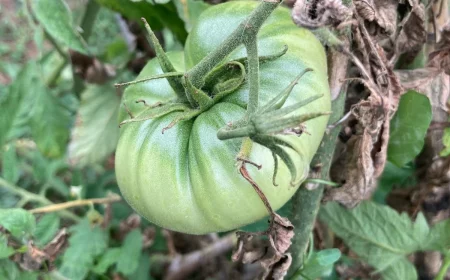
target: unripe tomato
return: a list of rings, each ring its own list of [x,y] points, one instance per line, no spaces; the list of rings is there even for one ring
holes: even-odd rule
[[[219,140],[216,135],[218,130],[229,122],[241,119],[244,114],[248,95],[248,86],[245,82],[240,88],[207,111],[190,120],[180,122],[163,134],[161,132],[179,113],[172,113],[160,118],[127,124],[122,127],[116,154],[116,173],[118,183],[124,197],[137,212],[156,225],[172,230],[192,234],[200,234],[232,230],[260,219],[269,214],[252,187],[240,174],[236,166],[236,157],[243,139]],[[284,106],[291,105],[314,95],[323,93],[323,97],[299,109],[298,113],[330,111],[330,99],[327,77],[326,57],[323,47],[310,31],[296,27],[292,22],[288,9],[279,7],[275,10],[262,27],[258,35],[259,56],[272,55],[281,51],[287,44],[288,52],[278,59],[260,64],[260,105],[288,86],[300,72],[309,67],[314,72],[307,72],[294,89]],[[185,71],[191,68],[222,42],[248,16],[259,3],[236,1],[213,6],[203,13],[189,35],[183,52],[168,53],[169,57],[178,71]],[[249,173],[265,194],[274,209],[278,209],[290,199],[299,186],[290,186],[291,176],[285,164],[280,159],[276,187],[272,183],[274,161],[270,150],[254,143],[249,160],[262,165],[260,171],[248,164]],[[305,122],[307,134],[282,136],[301,151],[301,156],[288,148],[284,148],[293,158],[299,174],[306,179],[310,162],[320,143],[325,130],[328,118],[324,116]],[[165,79],[150,81],[129,86],[124,92],[123,101],[135,116],[145,108],[144,104],[134,102],[141,99],[150,104],[160,101],[165,102],[177,97]],[[163,73],[157,60],[153,58],[145,67],[137,78],[141,79]],[[229,59],[245,57],[246,53],[243,45],[230,55]],[[120,114],[120,122],[129,117],[123,107]]]

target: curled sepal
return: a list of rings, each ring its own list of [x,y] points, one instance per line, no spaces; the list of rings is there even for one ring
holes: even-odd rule
[[[139,122],[157,118],[168,114],[172,112],[179,111],[187,111],[190,109],[187,104],[181,103],[169,103],[163,104],[159,103],[152,105],[148,105],[142,100],[138,100],[135,102],[141,102],[145,104],[143,105],[148,107],[146,109],[136,116],[134,116],[129,113],[130,117],[130,119],[123,121],[119,124],[119,128],[120,127],[125,124],[133,122]],[[128,112],[129,112],[125,103],[124,105]]]
[[[275,136],[263,135],[258,135],[251,137],[251,140],[257,143],[266,147],[271,150],[274,157],[274,168],[273,183],[276,187],[276,177],[278,170],[278,160],[276,156],[279,156],[281,160],[285,163],[289,170],[291,174],[291,185],[294,186],[298,185],[300,182],[304,180],[304,175],[297,179],[297,169],[294,162],[291,157],[283,148],[284,147],[294,150],[303,161],[303,155],[301,151],[297,149],[288,142],[280,138]]]
[[[145,18],[141,18],[144,23],[146,30],[147,30],[149,42],[152,44],[155,50],[157,58],[164,73],[168,73],[177,72],[175,68],[164,51],[153,31],[148,23]],[[181,98],[187,99],[184,95],[184,88],[182,84],[181,79],[176,76],[172,77],[168,76],[167,79],[170,85],[177,95]]]
[[[283,91],[268,102],[265,105],[258,109],[258,112],[263,113],[264,113],[279,109],[282,107],[292,91],[294,87],[303,76],[304,75],[308,72],[313,71],[313,69],[309,68],[307,68],[297,76]],[[317,98],[314,99],[304,104],[305,105],[309,103],[322,96],[323,95],[317,95]],[[309,98],[305,100],[305,101],[310,99]],[[302,106],[304,105],[299,105]]]
[[[287,117],[279,118],[271,121],[267,121],[264,117],[259,116],[259,117],[252,120],[252,125],[254,126],[256,133],[267,134],[284,134],[285,131],[291,131],[296,130],[300,128],[300,132],[303,123],[307,121],[318,117],[328,115],[332,112],[316,112],[314,113],[309,113],[303,114]]]
[[[266,63],[267,62],[273,61],[279,58],[285,54],[286,54],[288,50],[288,46],[286,45],[284,45],[283,49],[279,52],[272,54],[264,56],[258,56],[259,63],[262,64]],[[242,57],[235,60],[235,62],[237,62],[247,65],[248,59],[247,57]]]
[[[210,107],[212,104],[212,98],[205,92],[200,89],[195,87],[192,83],[187,74],[186,73],[183,77],[183,81],[185,88],[186,92],[186,96],[190,96],[194,102],[194,104],[190,104],[195,108],[198,107],[202,109]],[[192,102],[190,98],[189,100]]]

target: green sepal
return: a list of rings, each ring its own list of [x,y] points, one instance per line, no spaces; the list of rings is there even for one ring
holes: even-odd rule
[[[142,22],[143,21],[148,34],[148,40],[153,46],[155,50],[157,58],[164,73],[178,72],[177,71],[169,59],[167,55],[164,51],[162,47],[150,26],[144,18],[142,18]],[[181,98],[187,99],[184,95],[184,88],[180,78],[176,77],[168,77],[167,79],[170,85],[177,95]]]

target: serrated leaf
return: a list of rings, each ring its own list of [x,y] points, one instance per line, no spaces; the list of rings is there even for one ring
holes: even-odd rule
[[[341,252],[337,249],[327,249],[316,252],[314,252],[299,271],[294,274],[293,280],[298,279],[315,279],[329,275],[331,272],[334,264],[339,260],[341,256]]]
[[[8,246],[7,242],[7,238],[4,234],[0,233],[0,259],[2,259],[7,258],[13,254],[14,254],[15,250],[13,248],[9,247]]]
[[[34,96],[34,104],[31,113],[30,124],[32,135],[39,149],[43,155],[54,158],[57,157],[61,157],[65,152],[65,150],[69,136],[69,127],[70,123],[69,112],[59,104],[58,100],[42,82],[38,82],[33,86]]]
[[[63,0],[35,0],[31,1],[33,12],[40,23],[49,34],[58,41],[64,44],[70,48],[82,53],[88,54],[85,43],[73,26],[71,11]]]
[[[94,268],[93,271],[98,274],[103,274],[107,271],[109,267],[116,263],[121,253],[121,248],[110,248],[104,253],[97,264]]]
[[[410,90],[401,97],[398,109],[390,124],[390,137],[388,147],[388,160],[400,167],[413,160],[420,152],[424,144],[424,139],[425,137],[432,118],[432,109],[428,97],[415,91]]]
[[[395,265],[390,266],[381,273],[382,279],[385,280],[417,280],[418,278],[417,272],[415,266],[405,258],[402,258],[395,262]]]
[[[99,256],[106,250],[108,242],[108,237],[105,231],[103,231],[99,226],[91,226],[88,220],[84,219],[78,224],[70,228],[72,234],[69,240],[69,246],[66,250],[62,258],[62,265],[60,269],[61,274],[72,280],[81,280],[85,278],[89,271],[93,266],[95,257]]]
[[[429,235],[429,228],[422,215],[419,215],[418,219],[414,224],[406,214],[399,214],[394,210],[386,206],[379,205],[373,202],[367,201],[362,203],[356,208],[349,210],[335,203],[329,203],[321,209],[319,216],[338,236],[342,238],[347,245],[366,262],[375,267],[378,272],[382,272],[388,269],[395,269],[399,262],[406,260],[406,256],[416,251],[421,249],[426,242]]]
[[[60,223],[60,219],[57,214],[53,213],[51,214],[47,214],[42,217],[37,223],[36,228],[33,235],[34,235],[35,239],[37,245],[41,247],[45,245],[52,240],[58,231],[59,229]]]
[[[3,154],[2,163],[2,177],[9,182],[13,184],[17,183],[19,179],[20,174],[19,171],[16,149],[14,145],[9,145],[4,149],[6,149]]]
[[[432,227],[430,233],[427,244],[423,247],[427,250],[431,250],[444,251],[450,249],[450,219],[447,219],[436,224]]]
[[[37,79],[36,72],[36,65],[34,62],[30,62],[25,65],[17,76],[14,82],[9,87],[7,92],[5,96],[0,96],[0,143],[0,148],[8,140],[15,121],[19,114],[22,102],[27,96],[34,83]]]
[[[205,10],[210,6],[209,4],[203,1],[191,0],[174,0],[175,6],[177,7],[177,11],[179,16],[185,23],[185,27],[188,32],[189,32],[198,19],[201,13]]]
[[[184,27],[184,22],[178,17],[175,5],[171,2],[164,4],[153,4],[145,1],[135,2],[128,0],[97,0],[98,3],[121,14],[126,17],[132,19],[139,21],[143,16],[149,23],[153,30],[160,30],[164,27],[166,27],[172,31],[183,45],[187,36],[187,33]]]
[[[111,86],[103,86],[89,85],[81,96],[81,102],[77,118],[76,125],[72,133],[72,138],[69,147],[69,158],[71,162],[76,164],[81,167],[89,164],[101,162],[115,150],[119,135],[119,129],[117,123],[118,114],[120,102],[119,98]]]
[[[29,212],[23,209],[14,208],[12,209],[0,209],[0,225],[9,231],[14,237],[21,238],[28,235],[32,234],[35,228],[36,224],[34,216]]]
[[[128,233],[124,241],[119,258],[117,262],[117,271],[125,275],[129,275],[135,272],[138,267],[141,254],[142,246],[142,237],[141,233],[139,229],[136,229]]]

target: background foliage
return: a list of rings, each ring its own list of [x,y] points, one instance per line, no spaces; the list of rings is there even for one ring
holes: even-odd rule
[[[0,199],[0,279],[178,279],[183,261],[214,247],[218,240],[228,240],[227,233],[193,237],[165,231],[140,219],[120,197],[114,174],[114,154],[119,132],[117,118],[121,94],[115,90],[113,83],[133,80],[154,53],[147,42],[139,18],[146,17],[168,51],[182,49],[188,33],[202,11],[214,3],[197,0],[94,0],[77,1],[51,0],[17,1],[7,0],[0,3]],[[403,201],[417,185],[423,166],[418,160],[433,125],[433,115],[436,110],[424,92],[409,91],[401,97],[398,110],[391,121],[387,163],[372,199],[351,210],[330,202],[322,205],[304,264],[293,274],[292,279],[339,279],[345,277],[360,279],[379,277],[386,279],[418,279],[421,273],[417,260],[422,252],[435,252],[439,276],[442,280],[450,263],[450,228],[448,191],[442,201],[419,205],[414,209],[406,207]],[[229,262],[231,245],[224,253],[218,253],[209,259],[194,262],[189,271],[181,275],[195,279],[249,279],[259,271],[257,264],[242,265]],[[448,123],[444,120],[444,128],[442,158],[449,157],[450,137]],[[438,222],[419,211],[431,208],[447,217]],[[265,220],[246,227],[250,231],[265,229]],[[277,213],[287,215],[289,203]]]

